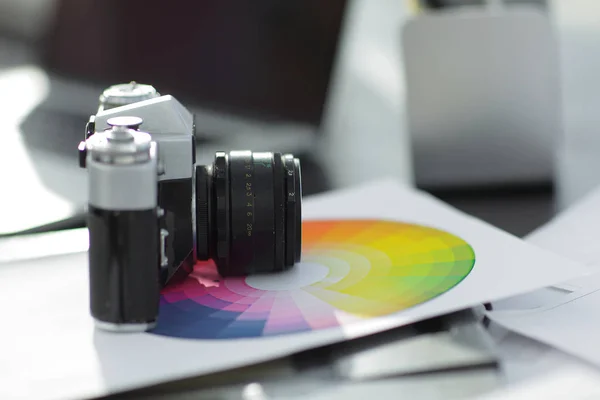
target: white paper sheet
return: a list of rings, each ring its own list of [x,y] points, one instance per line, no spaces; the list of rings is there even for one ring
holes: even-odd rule
[[[575,357],[535,340],[507,330],[496,324],[491,324],[488,330],[496,344],[496,351],[499,356],[503,372],[503,380],[506,385],[513,385],[532,380],[564,369],[579,368],[587,366],[586,363]]]
[[[526,241],[588,266],[592,270],[600,271],[600,251],[598,229],[600,225],[600,188],[590,194],[568,209],[562,212],[551,221],[528,235]],[[596,286],[600,283],[600,274],[595,276],[576,279],[557,286],[573,291]]]
[[[147,334],[118,335],[95,331],[88,310],[86,253],[0,265],[0,298],[2,322],[0,333],[0,399],[64,399],[97,396],[180,378],[217,371],[289,354],[301,350],[410,323],[484,302],[515,295],[577,277],[587,270],[580,265],[527,244],[518,239],[449,207],[430,196],[399,186],[390,180],[314,197],[304,203],[304,219],[361,218],[380,218],[423,224],[445,230],[466,240],[475,250],[477,259],[474,269],[459,285],[442,295],[405,311],[344,328],[337,328],[266,338],[225,340],[183,340]]]
[[[594,317],[598,312],[593,309],[600,306],[600,296],[596,291],[600,286],[600,251],[597,238],[597,227],[600,223],[600,190],[596,190],[546,224],[529,235],[526,241],[582,263],[594,271],[582,278],[567,281],[554,286],[572,292],[562,292],[548,288],[494,303],[494,311],[488,314],[489,318],[512,331],[544,343],[573,356],[582,357],[577,359],[583,365],[585,360],[600,364],[600,352],[595,350],[595,339],[600,333],[600,324],[595,324]]]
[[[584,291],[567,295],[565,300],[559,304],[553,304],[541,309],[525,312],[500,311],[488,314],[492,320],[510,330],[542,342],[600,367],[600,348],[597,341],[600,336],[600,320],[597,315],[600,308],[600,289],[594,289],[590,291]]]

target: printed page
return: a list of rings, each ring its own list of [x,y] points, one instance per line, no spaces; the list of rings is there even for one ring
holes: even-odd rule
[[[87,254],[83,253],[10,263],[0,264],[0,297],[3,328],[0,332],[0,399],[70,399],[99,396],[177,379],[220,371],[294,353],[298,351],[376,332],[559,283],[586,274],[587,268],[532,245],[450,207],[428,195],[402,187],[388,180],[308,198],[303,207],[303,261],[289,271],[272,275],[221,279],[209,263],[199,263],[186,282],[163,289],[158,325],[151,333],[117,334],[96,330],[89,312]]]

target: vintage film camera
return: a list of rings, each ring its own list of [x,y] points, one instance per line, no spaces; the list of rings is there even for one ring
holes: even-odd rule
[[[105,330],[138,332],[151,329],[155,326],[158,313],[160,290],[167,283],[181,279],[191,272],[197,260],[213,260],[221,276],[235,276],[286,270],[300,260],[301,242],[301,174],[299,160],[290,154],[242,151],[217,152],[211,165],[195,165],[195,117],[172,96],[159,94],[153,87],[133,82],[109,87],[101,96],[98,112],[91,116],[86,128],[85,139],[79,145],[80,165],[88,171],[88,204],[90,307],[97,326]]]

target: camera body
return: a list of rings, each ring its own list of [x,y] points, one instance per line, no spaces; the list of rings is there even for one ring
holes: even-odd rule
[[[109,87],[100,97],[98,112],[91,116],[86,128],[85,139],[79,144],[80,166],[88,169],[88,226],[90,237],[89,263],[91,312],[99,328],[115,331],[144,331],[152,328],[156,322],[161,287],[188,275],[198,260],[213,260],[221,276],[244,275],[285,270],[300,260],[301,234],[301,178],[299,161],[291,155],[276,153],[254,153],[246,151],[216,152],[213,165],[195,165],[195,116],[171,95],[160,95],[152,86],[133,83]]]
[[[152,98],[117,107],[107,108],[101,103],[97,114],[91,117],[86,129],[86,136],[90,137],[95,133],[110,128],[108,121],[116,117],[133,116],[142,118],[141,128],[150,135],[157,145],[157,159],[158,173],[156,177],[157,201],[159,209],[160,239],[159,243],[161,256],[160,280],[163,285],[172,279],[181,268],[180,276],[191,272],[197,256],[194,251],[195,237],[195,183],[194,179],[195,157],[195,131],[194,116],[178,101],[173,96],[167,95]],[[89,190],[100,190],[90,182]]]

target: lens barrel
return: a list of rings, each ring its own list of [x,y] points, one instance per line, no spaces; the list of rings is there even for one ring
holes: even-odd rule
[[[274,153],[253,153],[249,151],[216,152],[214,164],[196,167],[196,190],[197,256],[199,260],[213,259],[221,276],[242,276],[252,274],[281,271],[289,268],[301,259],[301,176],[299,160],[288,154]]]

